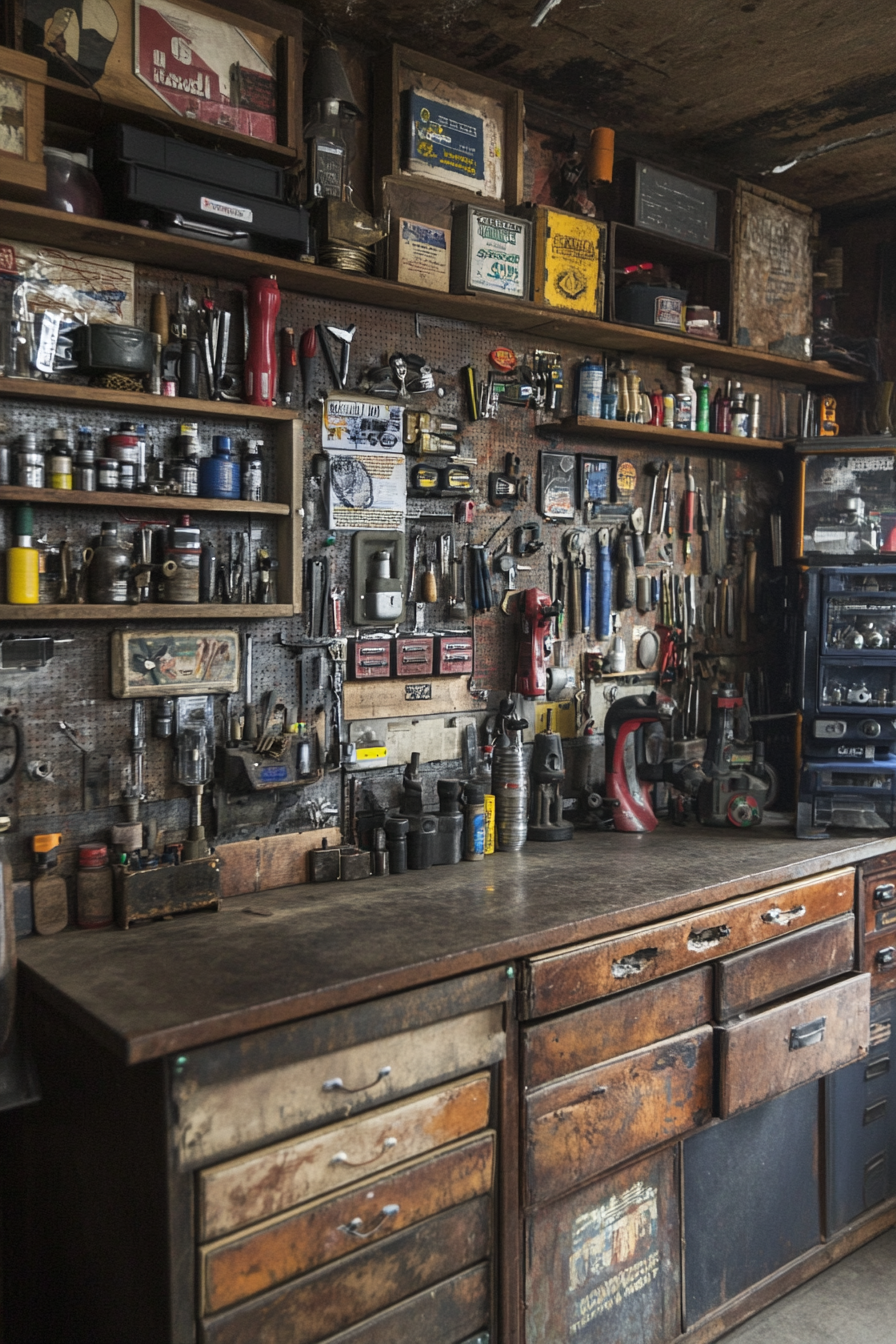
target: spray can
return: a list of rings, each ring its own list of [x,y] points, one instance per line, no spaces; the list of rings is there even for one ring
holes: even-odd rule
[[[281,298],[276,276],[255,277],[250,281],[247,298],[249,333],[248,351],[245,364],[245,388],[249,404],[272,406],[276,387],[276,370],[275,322],[280,309]]]
[[[483,790],[476,785],[467,785],[465,792],[464,837],[463,859],[474,861],[483,860],[485,856],[486,822]]]
[[[578,366],[577,386],[576,414],[581,417],[600,418],[604,376],[602,362],[589,356]]]
[[[503,700],[499,709],[500,732],[495,742],[492,763],[492,781],[495,800],[495,818],[497,847],[500,852],[518,852],[526,841],[528,825],[528,774],[522,748],[521,731],[526,726],[526,721],[512,718],[513,701]]]
[[[241,497],[244,501],[255,502],[261,502],[263,498],[263,464],[260,453],[263,443],[258,440],[249,440],[246,453],[243,460],[242,469]]]
[[[697,389],[697,399],[696,428],[698,432],[710,432],[710,387],[709,374],[705,372]]]
[[[8,549],[6,558],[7,576],[7,601],[11,604],[37,604],[39,600],[39,554],[33,543],[33,509],[29,506],[19,506],[15,512],[15,545]]]
[[[675,427],[681,429],[695,430],[696,426],[696,399],[694,382],[691,373],[694,365],[685,362],[681,366],[678,376],[678,386],[676,390],[676,404]]]

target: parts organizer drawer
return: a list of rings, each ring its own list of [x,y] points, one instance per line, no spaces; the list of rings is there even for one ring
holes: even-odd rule
[[[720,1022],[815,984],[846,974],[853,969],[855,958],[855,919],[851,913],[822,924],[802,930],[768,944],[720,960],[715,967],[715,1015]]]
[[[854,898],[854,869],[846,868],[732,901],[675,920],[599,940],[569,950],[531,959],[526,965],[520,1016],[540,1017],[653,980],[852,910]]]
[[[719,1114],[723,1119],[866,1056],[869,1037],[870,975],[852,977],[717,1028],[718,1047]]]
[[[279,1028],[180,1055],[171,1066],[171,1093],[174,1145],[181,1170],[238,1154],[264,1143],[335,1121],[498,1063],[505,1055],[505,1005],[510,983],[502,967]]]

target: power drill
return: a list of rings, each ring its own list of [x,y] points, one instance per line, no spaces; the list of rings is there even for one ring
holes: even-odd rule
[[[518,610],[521,622],[521,629],[516,680],[516,691],[523,697],[533,699],[546,694],[545,660],[550,655],[551,641],[551,622],[562,610],[560,603],[552,604],[549,594],[535,588],[528,588],[518,598]]]

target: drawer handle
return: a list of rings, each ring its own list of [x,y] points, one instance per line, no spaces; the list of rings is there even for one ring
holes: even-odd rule
[[[878,885],[874,890],[873,895],[874,902],[881,905],[890,903],[896,900],[896,886],[892,883]]]
[[[884,1117],[887,1109],[887,1098],[883,1098],[878,1101],[866,1107],[863,1116],[863,1125],[866,1126]]]
[[[824,1039],[826,1022],[826,1017],[821,1017],[791,1029],[789,1047],[791,1051],[810,1047],[822,1043]]]
[[[377,1162],[381,1157],[383,1153],[397,1146],[398,1140],[394,1137],[387,1137],[384,1141],[381,1150],[372,1157],[364,1161],[350,1161],[347,1155],[344,1151],[337,1152],[330,1160],[330,1165],[343,1164],[353,1168],[362,1167]]]
[[[879,950],[875,957],[876,964],[880,967],[888,967],[894,964],[896,960],[896,948],[891,946]]]
[[[326,1092],[337,1091],[342,1091],[353,1094],[367,1091],[376,1085],[391,1074],[391,1066],[384,1066],[378,1072],[376,1079],[372,1083],[355,1088],[347,1087],[341,1078],[337,1077],[324,1082],[321,1089]]]
[[[400,1212],[400,1206],[396,1204],[386,1204],[381,1210],[377,1219],[366,1231],[362,1230],[364,1226],[364,1220],[360,1217],[355,1217],[347,1225],[340,1225],[338,1230],[360,1239],[367,1239],[380,1230],[385,1222]]]
[[[730,937],[730,927],[726,925],[720,925],[701,930],[692,929],[687,941],[687,946],[689,950],[697,952],[718,946],[721,942]]]
[[[773,923],[780,926],[787,926],[796,919],[803,917],[806,913],[806,905],[797,905],[786,911],[774,907],[761,916],[762,922],[769,924]]]
[[[885,1056],[873,1061],[866,1066],[864,1076],[866,1081],[871,1081],[880,1077],[885,1076],[889,1073],[890,1063],[889,1056]]]
[[[628,978],[642,973],[650,963],[658,957],[658,949],[654,947],[648,947],[622,957],[612,963],[612,977],[619,979]]]

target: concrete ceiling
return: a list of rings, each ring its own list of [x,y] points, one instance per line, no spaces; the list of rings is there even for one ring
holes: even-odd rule
[[[529,101],[571,115],[578,124],[615,126],[621,145],[669,164],[699,163],[724,175],[733,172],[818,208],[858,203],[869,206],[896,199],[896,7],[891,0],[697,0],[685,5],[669,0],[561,0],[537,29],[530,22],[536,1],[445,0],[435,5],[413,0],[391,0],[386,8],[377,0],[313,0],[300,5],[311,23],[328,24],[333,32],[377,51],[394,41],[523,88]],[[770,170],[793,163],[785,172]]]

